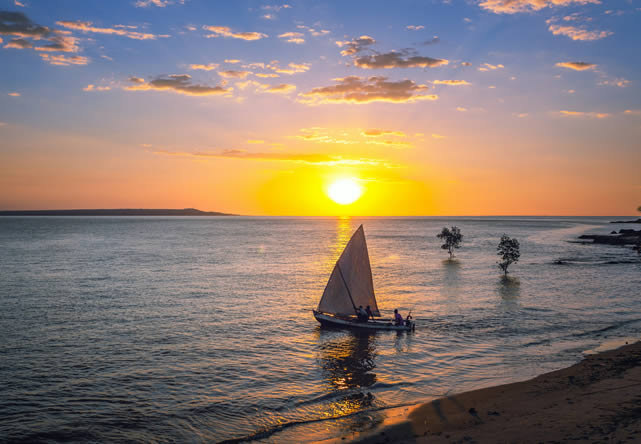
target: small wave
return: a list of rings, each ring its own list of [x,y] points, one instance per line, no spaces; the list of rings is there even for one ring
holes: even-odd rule
[[[272,427],[260,430],[244,437],[228,439],[219,442],[216,444],[232,444],[255,441],[268,438],[274,434],[295,426],[318,423],[328,421],[347,418],[374,412],[397,408],[412,406],[416,403],[405,403],[397,405],[372,408],[346,414],[305,420],[293,421],[279,424]]]

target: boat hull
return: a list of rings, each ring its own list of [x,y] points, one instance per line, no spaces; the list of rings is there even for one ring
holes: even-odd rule
[[[362,329],[371,330],[385,330],[406,331],[410,331],[414,329],[414,324],[413,320],[409,325],[404,325],[400,326],[396,325],[390,321],[382,321],[372,320],[365,322],[359,322],[355,317],[353,318],[340,317],[330,314],[320,312],[313,310],[314,317],[324,326]]]

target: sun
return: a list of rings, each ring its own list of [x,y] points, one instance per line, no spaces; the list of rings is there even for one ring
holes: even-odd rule
[[[342,205],[347,205],[352,203],[359,199],[363,193],[363,188],[354,178],[344,178],[335,181],[327,188],[327,193],[331,200]]]

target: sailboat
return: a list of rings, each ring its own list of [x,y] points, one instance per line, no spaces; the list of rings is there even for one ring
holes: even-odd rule
[[[357,310],[360,306],[364,307],[369,306],[375,318],[381,316],[378,308],[374,291],[372,275],[363,226],[361,224],[349,241],[335,265],[316,310],[313,310],[314,317],[323,325],[337,326],[367,329],[398,330],[414,330],[414,321],[406,321],[404,325],[398,325],[390,321],[376,320],[360,321],[356,315]]]

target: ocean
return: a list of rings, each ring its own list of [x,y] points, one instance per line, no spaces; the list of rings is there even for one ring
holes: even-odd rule
[[[641,259],[629,248],[576,243],[576,236],[634,227],[607,223],[615,218],[587,217],[339,218],[208,217],[2,217],[0,227],[0,441],[64,442],[301,442],[352,437],[383,422],[389,408],[405,406],[472,389],[522,380],[573,364],[604,343],[637,340],[641,335]],[[335,262],[352,233],[360,224],[364,224],[379,307],[386,317],[397,307],[405,315],[410,309],[416,322],[416,332],[359,332],[321,328],[312,315]],[[502,233],[520,240],[521,260],[510,267],[507,279],[497,267],[496,247]],[[442,228],[456,225],[463,231],[463,244],[451,262],[436,236]]]

